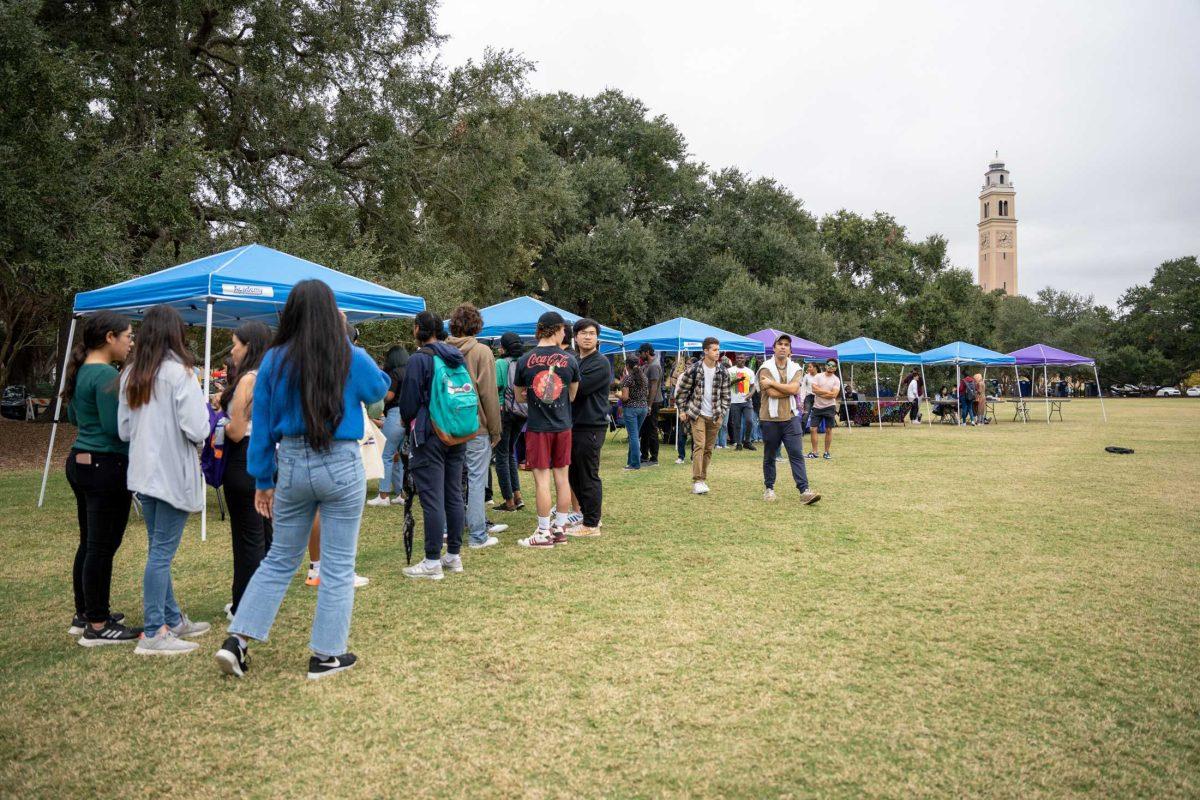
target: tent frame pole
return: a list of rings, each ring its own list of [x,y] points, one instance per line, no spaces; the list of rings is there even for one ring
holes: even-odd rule
[[[928,396],[928,383],[924,371],[924,365],[923,363],[918,366],[920,366],[923,388],[922,394],[927,404],[929,403]],[[929,407],[929,426],[932,431],[933,425],[932,418],[934,415],[932,406]],[[920,416],[921,410],[921,398],[919,395],[918,402],[918,413]]]
[[[962,384],[961,371],[961,366],[957,360],[955,361],[956,371],[955,398],[958,406],[957,410],[960,422],[960,426],[965,426],[965,416],[962,412],[963,398],[959,396],[959,388]]]
[[[852,415],[851,411],[848,407],[846,400],[846,385],[843,378],[841,358],[837,360],[841,392],[842,408],[846,414],[847,429],[851,431],[853,427],[852,420]]]
[[[59,386],[51,432],[43,473],[37,506],[39,508],[43,507],[48,477],[62,405],[62,393],[65,387],[66,372],[72,350],[76,328],[79,317],[72,315],[59,382]]]
[[[1051,420],[1050,416],[1049,389],[1047,367],[1045,363],[1043,363],[1044,395],[1044,402],[1046,413],[1046,421],[1048,425]]]
[[[203,388],[204,399],[206,404],[210,404],[211,356],[212,332],[213,315],[215,300],[210,297],[206,301],[205,352],[204,359]],[[207,488],[201,471],[200,476],[200,484],[202,496],[204,500],[201,511],[201,541],[207,541]]]
[[[878,429],[882,431],[882,424],[881,403],[879,383],[877,354],[873,354],[874,372],[875,387],[876,391],[877,421]]]
[[[1019,409],[1023,400],[1021,393],[1020,382],[1019,367],[1014,364],[1014,372],[1016,380],[1015,389],[1018,403],[1017,406]],[[1028,422],[1026,415],[1022,415],[1022,419],[1026,425]]]
[[[1104,422],[1107,422],[1107,416],[1104,404],[1104,400],[1100,383],[1098,376],[1098,369],[1095,363],[1093,361],[1093,367],[1097,388],[1098,396],[1100,400]]]

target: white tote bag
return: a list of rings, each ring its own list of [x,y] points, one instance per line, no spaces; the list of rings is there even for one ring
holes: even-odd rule
[[[384,473],[383,454],[386,443],[386,438],[371,419],[364,406],[363,410],[364,424],[364,436],[359,442],[366,480],[382,480]]]

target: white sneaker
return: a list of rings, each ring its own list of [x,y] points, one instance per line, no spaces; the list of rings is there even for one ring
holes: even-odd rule
[[[202,635],[208,632],[211,628],[210,623],[204,622],[192,622],[185,614],[181,614],[181,620],[177,625],[169,628],[170,632],[177,637],[182,638],[192,637]]]
[[[552,549],[554,546],[554,538],[551,531],[537,530],[535,534],[525,539],[518,539],[518,545],[529,548],[538,549]]]
[[[693,494],[699,495],[709,493],[709,488],[705,481],[695,481],[693,487]]]
[[[424,559],[413,566],[406,567],[402,570],[405,575],[412,578],[436,580],[443,580],[443,570],[441,561],[429,562]]]
[[[377,496],[365,502],[367,506],[378,507],[391,506],[391,499],[380,496]]]
[[[674,463],[677,465],[685,464],[685,460],[682,458],[677,458]]]
[[[390,498],[389,502],[393,505],[403,505],[405,502],[405,496],[402,492]]]
[[[364,587],[369,584],[370,580],[368,577],[362,576],[355,573],[353,581],[354,588],[360,588]]]
[[[767,502],[772,502],[776,501],[776,495],[773,489],[769,488],[764,491],[763,499]]]
[[[195,642],[185,641],[169,631],[159,633],[156,637],[148,638],[143,634],[139,640],[134,652],[140,655],[163,655],[168,656],[186,654],[199,648],[199,644]]]
[[[583,514],[573,512],[568,514],[567,523],[567,527],[575,527],[581,525],[583,520]]]
[[[232,603],[227,603],[224,607],[224,612],[228,620],[228,621],[232,622],[234,618],[232,611]]]
[[[480,549],[493,546],[498,545],[500,540],[494,536],[488,536],[485,542],[481,543],[468,542],[468,547],[474,549]],[[445,560],[443,558],[443,564],[445,564]]]
[[[509,525],[502,523],[496,523],[488,526],[488,534],[496,534],[501,533],[509,529]]]
[[[463,565],[460,555],[453,555],[447,554],[442,556],[440,563],[442,568],[443,572],[459,573],[463,573]]]

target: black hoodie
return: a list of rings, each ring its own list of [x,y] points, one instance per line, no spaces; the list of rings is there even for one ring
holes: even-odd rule
[[[573,428],[608,428],[609,403],[608,399],[609,387],[612,381],[612,369],[607,357],[597,351],[579,361],[579,386],[575,398],[572,402]]]
[[[428,351],[435,353],[443,359],[448,367],[454,368],[464,363],[463,352],[445,342],[435,341],[423,346],[409,357],[399,395],[398,405],[402,419],[406,427],[415,421],[413,429],[413,448],[419,448],[428,439],[435,436],[429,417],[430,388],[433,375],[433,358]]]

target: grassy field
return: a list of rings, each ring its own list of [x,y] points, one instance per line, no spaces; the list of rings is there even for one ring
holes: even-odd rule
[[[57,465],[46,509],[35,509],[36,472],[0,473],[0,605],[4,606],[0,794],[27,797],[156,796],[674,797],[1196,797],[1200,789],[1200,401],[1110,401],[1107,426],[1094,402],[1070,403],[1066,423],[838,431],[833,462],[808,462],[819,505],[802,509],[790,487],[773,506],[761,502],[761,453],[717,452],[708,497],[690,497],[687,466],[623,473],[624,437],[605,448],[605,536],[542,553],[514,545],[534,524],[530,514],[495,515],[513,526],[496,549],[465,553],[466,572],[438,583],[405,581],[399,510],[366,508],[358,569],[373,581],[357,595],[351,644],[361,661],[352,672],[313,684],[303,677],[315,592],[296,580],[268,644],[253,647],[252,673],[240,682],[218,676],[212,657],[223,636],[231,563],[227,526],[217,521],[204,544],[193,520],[174,566],[177,594],[190,616],[218,623],[197,654],[169,660],[134,657],[131,647],[80,648],[65,634],[71,615],[69,573],[76,535],[69,490]],[[135,518],[117,560],[113,606],[139,621],[144,530]],[[1136,448],[1132,457],[1104,453],[1109,443]]]

